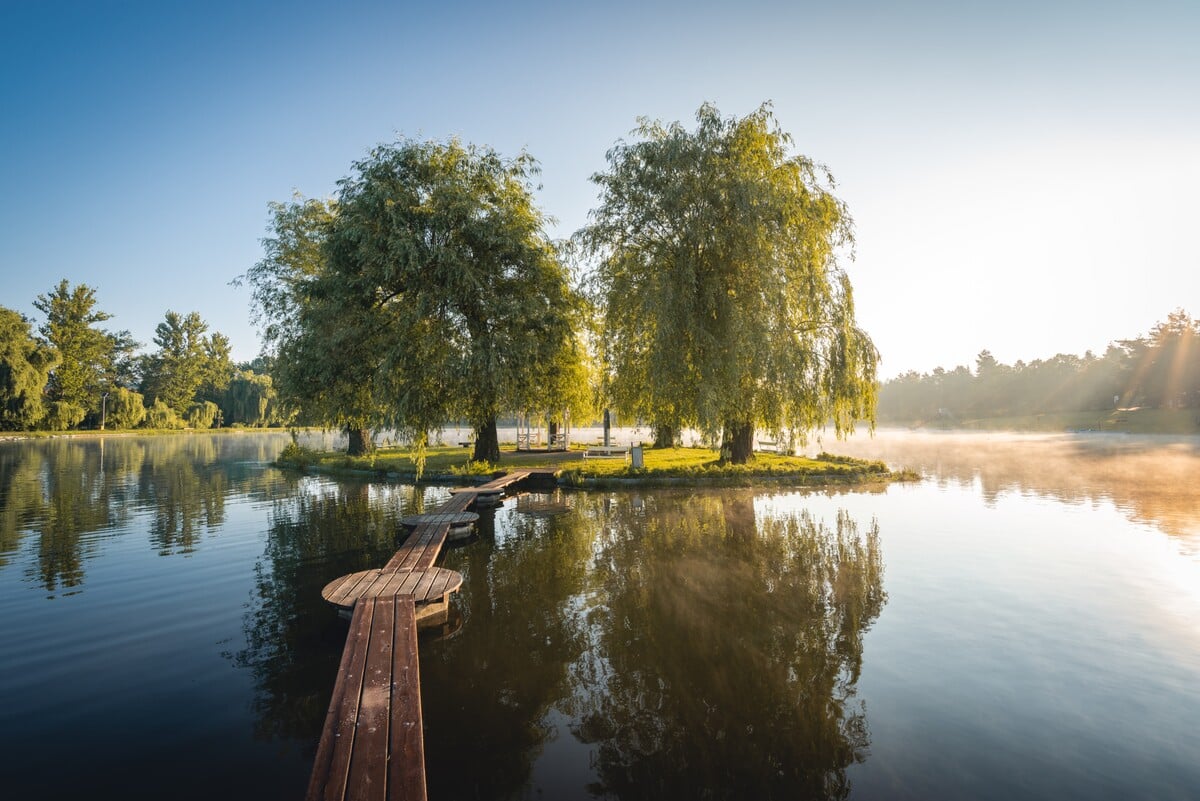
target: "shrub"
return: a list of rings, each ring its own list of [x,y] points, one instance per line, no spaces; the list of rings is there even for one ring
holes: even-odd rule
[[[216,404],[210,401],[205,401],[193,404],[188,410],[186,417],[187,425],[192,428],[198,430],[211,428],[216,420],[219,410]]]
[[[181,429],[185,428],[185,423],[172,408],[162,401],[156,398],[154,403],[147,412],[144,422],[145,427],[153,429]]]
[[[78,426],[84,419],[86,411],[82,406],[64,401],[57,401],[49,404],[43,423],[44,427],[50,430],[66,430]]]
[[[118,429],[130,429],[139,425],[145,418],[147,413],[144,403],[143,395],[123,387],[118,387],[110,392],[106,404],[107,413],[104,423],[106,427]]]

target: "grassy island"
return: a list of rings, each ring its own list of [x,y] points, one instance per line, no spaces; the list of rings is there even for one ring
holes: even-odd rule
[[[720,462],[717,449],[697,448],[644,449],[644,468],[634,468],[626,458],[585,458],[585,448],[581,446],[558,452],[521,452],[505,449],[501,463],[472,461],[469,448],[436,445],[428,449],[420,480],[433,483],[460,482],[490,478],[507,470],[525,468],[555,468],[561,485],[579,487],[670,484],[708,484],[737,485],[777,482],[808,486],[864,484],[916,478],[914,473],[890,471],[883,462],[820,454],[816,458],[759,453],[750,463],[739,465]],[[403,447],[381,448],[366,456],[351,457],[344,452],[320,452],[292,444],[277,459],[276,466],[337,475],[372,475],[382,478],[417,480],[417,469],[411,451]]]

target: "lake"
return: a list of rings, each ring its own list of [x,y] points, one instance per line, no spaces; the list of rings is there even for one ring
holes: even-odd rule
[[[429,798],[1197,799],[1200,789],[1200,441],[1105,435],[950,435],[885,431],[823,448],[916,468],[923,480],[860,491],[655,489],[528,494],[482,515],[477,539],[445,553],[443,564],[465,576],[447,625],[420,638]],[[290,438],[280,433],[0,441],[0,784],[8,797],[295,799],[303,795],[348,627],[318,594],[334,576],[383,564],[397,548],[397,518],[443,502],[448,489],[296,475],[268,466]]]

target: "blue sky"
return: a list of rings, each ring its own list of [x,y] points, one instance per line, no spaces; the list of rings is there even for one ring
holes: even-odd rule
[[[401,136],[458,137],[511,154],[527,148],[543,165],[538,200],[565,237],[584,224],[597,195],[588,177],[604,167],[604,152],[643,116],[690,122],[698,105],[711,100],[726,114],[746,114],[767,99],[800,151],[830,166],[857,224],[857,260],[847,265],[857,293],[859,317],[884,354],[883,375],[970,363],[986,347],[1004,362],[1103,348],[1110,339],[1143,333],[1177,306],[1200,316],[1200,194],[1200,3],[608,3],[577,7],[560,3],[17,3],[0,0],[0,275],[0,303],[37,318],[31,302],[63,278],[97,287],[100,306],[147,346],[167,310],[196,311],[233,340],[236,358],[249,359],[259,350],[246,290],[229,284],[260,257],[269,201],[328,194],[370,146]]]

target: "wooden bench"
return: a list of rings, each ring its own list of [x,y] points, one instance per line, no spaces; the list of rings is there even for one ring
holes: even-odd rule
[[[629,448],[617,446],[595,446],[587,449],[583,452],[583,459],[627,459],[629,454]]]
[[[307,801],[329,801],[352,798],[403,799],[410,801],[427,799],[415,611],[411,597],[362,598],[355,608],[306,796]]]

